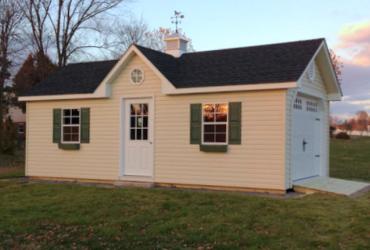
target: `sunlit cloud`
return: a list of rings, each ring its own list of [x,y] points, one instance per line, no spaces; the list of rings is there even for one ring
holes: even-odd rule
[[[366,67],[370,66],[370,21],[366,21],[347,25],[342,28],[339,33],[339,43],[335,46],[335,50],[340,53],[343,57],[346,63]]]
[[[344,95],[341,101],[332,103],[331,108],[332,114],[343,118],[355,115],[357,111],[364,110],[370,112],[370,20],[345,25],[340,30],[338,34],[338,41],[333,48],[337,55],[339,55],[344,66],[342,73],[342,87]]]

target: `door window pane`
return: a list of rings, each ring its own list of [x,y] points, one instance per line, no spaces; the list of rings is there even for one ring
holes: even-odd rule
[[[147,140],[148,138],[148,130],[149,116],[148,118],[149,112],[148,107],[149,107],[147,103],[138,103],[134,104],[130,104],[130,139],[133,140]]]

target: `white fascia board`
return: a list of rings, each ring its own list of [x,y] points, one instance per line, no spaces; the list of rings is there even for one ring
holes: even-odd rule
[[[329,51],[329,49],[326,43],[324,42],[323,41],[324,52],[328,61],[330,65],[330,69],[331,77],[332,77],[336,87],[337,91],[342,98],[343,94],[342,89],[341,87],[336,76],[334,69],[331,64],[332,64],[332,60]]]
[[[205,93],[228,92],[248,91],[259,90],[265,90],[282,89],[297,88],[297,82],[284,82],[282,83],[275,83],[253,84],[248,84],[232,85],[212,87],[206,87],[184,88],[171,88],[170,89],[168,85],[167,88],[163,88],[162,84],[162,94],[173,95],[190,94],[201,93]]]
[[[37,101],[56,100],[63,100],[82,99],[94,99],[107,98],[107,96],[98,95],[94,93],[92,94],[77,94],[57,95],[53,95],[33,96],[24,96],[18,97],[18,101]]]

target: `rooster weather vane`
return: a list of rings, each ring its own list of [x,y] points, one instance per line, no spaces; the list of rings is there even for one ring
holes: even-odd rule
[[[172,19],[171,23],[174,24],[175,24],[175,29],[176,27],[175,31],[177,35],[178,33],[178,25],[181,24],[181,19],[185,18],[184,17],[184,16],[180,11],[176,11],[175,9],[174,14],[175,15],[171,17],[171,21]]]

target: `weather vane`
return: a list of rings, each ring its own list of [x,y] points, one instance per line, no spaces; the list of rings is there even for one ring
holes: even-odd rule
[[[174,14],[174,16],[172,17],[171,18],[172,21],[171,22],[173,25],[174,23],[176,28],[175,31],[178,35],[178,24],[181,24],[181,19],[185,18],[184,17],[184,16],[180,11],[176,11],[175,9]]]

